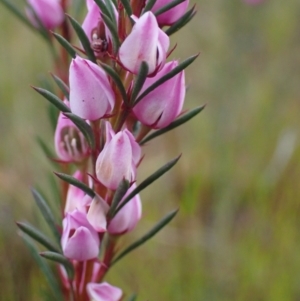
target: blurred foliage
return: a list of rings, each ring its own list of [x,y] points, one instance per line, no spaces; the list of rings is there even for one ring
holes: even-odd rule
[[[186,109],[207,103],[205,110],[193,120],[175,131],[154,140],[145,147],[146,156],[139,176],[140,180],[179,153],[184,153],[179,164],[167,175],[143,193],[144,217],[137,229],[125,240],[130,241],[142,234],[167,212],[180,205],[181,210],[175,220],[152,241],[124,259],[107,276],[112,284],[121,286],[129,294],[134,291],[139,293],[138,300],[204,300],[208,301],[251,300],[289,301],[300,299],[300,191],[298,184],[300,177],[300,150],[299,146],[300,78],[300,4],[299,0],[267,0],[259,6],[248,6],[240,0],[198,0],[196,18],[171,39],[179,44],[172,57],[182,59],[200,51],[200,57],[186,72],[188,87]],[[28,86],[36,84],[51,71],[49,52],[42,40],[31,32],[1,7],[0,11],[1,61],[0,84],[0,135],[2,139],[0,157],[0,300],[41,300],[41,295],[48,287],[18,235],[14,221],[25,219],[42,226],[29,190],[30,185],[44,186],[50,200],[54,198],[47,182],[53,168],[44,157],[35,140],[37,133],[52,145],[51,123],[45,122],[47,107],[43,99]]]

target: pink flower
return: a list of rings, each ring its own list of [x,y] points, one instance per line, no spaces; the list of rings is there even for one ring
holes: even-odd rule
[[[168,126],[181,112],[185,96],[185,83],[184,70],[155,89],[144,97],[133,109],[133,111],[139,121],[146,125],[156,129]],[[141,93],[151,85],[163,76],[168,73],[178,65],[178,61],[171,61],[165,65],[161,71],[157,73],[156,77],[148,78],[146,80]]]
[[[68,162],[80,162],[85,159],[88,154],[89,148],[86,139],[82,133],[69,118],[65,116],[60,112],[58,119],[54,137],[54,142],[56,153],[61,160]]]
[[[96,163],[96,174],[99,181],[105,186],[112,190],[116,190],[118,186],[123,179],[126,179],[131,182],[135,180],[136,174],[136,166],[139,162],[141,155],[141,149],[139,145],[135,140],[134,136],[126,129],[115,134],[111,129],[106,131],[107,133],[105,146],[98,156]],[[108,122],[106,127],[109,127]]]
[[[149,68],[148,74],[151,74],[163,67],[165,62],[168,48],[170,43],[169,38],[159,27],[155,17],[152,12],[145,12],[136,22],[132,29],[131,33],[126,37],[119,50],[119,58],[123,66],[132,73],[137,74],[141,64],[144,60],[148,64]]]
[[[35,14],[29,9],[25,9],[28,17],[30,21],[35,27],[39,27],[39,21],[41,22],[44,27],[49,30],[51,30],[58,26],[63,22],[64,18],[64,12],[61,5],[60,0],[27,0],[32,9],[34,10]],[[39,20],[35,20],[37,16]]]
[[[87,291],[89,296],[91,300],[96,301],[118,301],[121,299],[122,295],[122,290],[119,288],[111,285],[106,282],[101,282],[103,283],[88,283],[87,286]]]
[[[86,214],[77,210],[70,213],[67,213],[63,221],[63,232],[61,240],[61,243],[64,256],[70,259],[81,261],[92,259],[97,257],[99,252],[99,246],[100,242],[99,239],[98,234],[94,228],[90,225],[86,217]]]
[[[132,231],[134,229],[141,217],[142,212],[142,208],[141,201],[139,195],[136,195],[121,209],[111,221],[109,224],[108,228],[108,232],[113,235],[120,234],[124,234],[124,233]],[[136,188],[136,184],[133,184],[130,188],[126,194],[124,198]]]
[[[110,85],[108,78],[103,70],[97,65],[88,60],[83,59],[79,57],[72,60],[69,73],[70,95],[70,108],[73,113],[84,119],[93,120],[99,119],[112,112],[115,100],[113,91]]]
[[[189,0],[184,0],[184,1],[167,11],[157,16],[157,21],[160,26],[171,25],[177,21],[177,20],[183,16],[187,9],[188,8]],[[172,2],[172,0],[156,0],[155,4],[154,5],[151,10],[154,13],[166,5]]]

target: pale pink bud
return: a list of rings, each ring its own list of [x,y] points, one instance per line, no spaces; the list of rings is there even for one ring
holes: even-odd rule
[[[83,134],[69,118],[60,113],[58,119],[54,137],[54,141],[56,153],[61,160],[68,162],[80,162],[86,158],[88,154],[89,149],[88,144]]]
[[[90,300],[97,301],[118,301],[121,299],[122,295],[122,291],[120,288],[113,286],[106,282],[101,282],[103,283],[88,283],[87,286],[87,291],[90,298]]]
[[[182,71],[161,85],[145,96],[133,109],[133,111],[138,120],[144,124],[153,128],[162,128],[168,126],[181,112],[185,96],[185,80],[184,71]],[[177,61],[171,61],[165,65],[161,71],[155,76],[146,80],[141,93],[159,79],[171,71],[178,65]]]
[[[64,18],[64,12],[62,8],[60,0],[27,0],[32,9],[34,10],[35,14],[29,9],[25,9],[28,17],[30,21],[35,27],[39,27],[39,21],[41,22],[44,27],[49,30],[51,30],[58,26],[63,22]],[[39,20],[35,20],[37,16]]]
[[[141,217],[142,212],[142,208],[141,201],[139,195],[136,195],[119,211],[111,221],[109,224],[108,228],[108,232],[113,235],[118,234],[124,234],[124,233],[132,231],[134,229]],[[128,191],[124,197],[124,198],[136,188],[136,184],[133,184]]]
[[[66,213],[66,216],[63,221],[63,232],[61,240],[61,243],[64,256],[70,259],[81,261],[92,259],[97,257],[99,252],[99,246],[100,242],[99,239],[98,234],[94,228],[90,225],[86,217],[86,214],[77,210],[70,213]]]
[[[157,16],[157,21],[160,26],[171,25],[176,22],[179,18],[183,16],[187,9],[188,8],[189,0],[184,0],[184,1],[167,11]],[[168,4],[172,2],[172,0],[156,0],[155,4],[154,5],[151,10],[154,13],[161,8]]]
[[[105,144],[104,148],[100,153],[97,159],[96,164],[96,174],[99,181],[105,186],[113,190],[116,190],[121,181],[125,179],[131,182],[135,180],[136,176],[136,166],[139,162],[141,155],[141,150],[139,144],[135,140],[132,134],[126,129],[125,129],[112,136]]]
[[[137,74],[141,64],[144,60],[149,65],[149,74],[151,74],[162,67],[165,62],[168,48],[170,43],[169,38],[159,27],[156,19],[152,12],[145,12],[136,22],[132,29],[131,33],[126,37],[119,50],[119,58],[123,66],[132,73]]]
[[[89,222],[97,232],[105,232],[107,224],[106,215],[109,209],[109,206],[100,196],[96,195],[93,199],[89,209],[88,211],[87,218]]]
[[[70,108],[73,113],[84,119],[93,120],[99,119],[112,112],[114,105],[114,94],[109,82],[108,78],[103,70],[97,65],[88,60],[77,57],[71,61],[69,73],[70,95]]]

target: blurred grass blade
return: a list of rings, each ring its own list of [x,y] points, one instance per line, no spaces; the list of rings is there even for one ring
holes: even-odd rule
[[[121,0],[121,2],[129,18],[130,18],[131,14],[132,16],[132,11],[131,6],[129,0]]]
[[[120,44],[117,27],[117,24],[112,21],[107,15],[103,14],[101,14],[103,21],[108,28],[110,32],[112,37],[112,41],[113,51],[114,55],[117,55]]]
[[[165,5],[159,9],[154,13],[156,17],[165,12],[176,6],[185,1],[186,0],[175,0]]]
[[[122,82],[122,81],[117,73],[113,68],[106,64],[102,63],[101,62],[101,66],[105,71],[112,79],[116,85],[122,96],[123,100],[126,105],[129,105],[127,94]]]
[[[62,92],[67,99],[69,100],[69,88],[64,82],[64,81],[57,76],[51,73],[51,75],[53,78],[55,82]]]
[[[27,223],[23,222],[16,222],[17,225],[22,231],[35,240],[51,251],[57,252],[58,253],[60,252],[58,248],[55,246],[53,242],[48,239],[44,234],[37,229],[35,228],[31,225]]]
[[[74,114],[70,113],[65,113],[64,115],[68,117],[79,129],[82,132],[88,143],[92,150],[95,146],[95,140],[92,128],[91,127],[85,120]]]
[[[175,217],[178,211],[178,209],[175,210],[169,213],[162,219],[147,233],[135,242],[129,246],[124,250],[114,259],[113,260],[110,266],[110,267],[126,255],[135,249],[143,244],[148,240],[151,238],[164,227]]]
[[[47,251],[45,252],[41,252],[40,255],[41,256],[45,258],[63,265],[65,268],[70,279],[72,280],[74,277],[74,268],[71,262],[64,256],[58,253]]]
[[[146,12],[151,10],[156,2],[156,0],[148,0],[143,10],[143,14]]]
[[[176,32],[183,27],[193,18],[196,13],[195,8],[195,4],[190,10],[185,13],[182,17],[166,30],[165,33],[169,36]]]
[[[54,106],[50,103],[48,103],[47,109],[47,113],[49,120],[53,133],[55,132],[57,124],[57,122],[59,114],[59,110]]]
[[[51,159],[55,158],[55,154],[52,151],[42,139],[43,138],[37,137],[36,136],[36,140],[38,144],[47,158]],[[57,163],[54,161],[52,160],[50,161],[56,165]]]
[[[125,206],[127,202],[128,202],[136,195],[141,191],[151,184],[156,180],[159,178],[169,170],[177,163],[181,156],[181,155],[176,158],[170,161],[166,164],[160,168],[155,172],[147,178],[134,189],[124,200],[116,210],[114,216],[118,213],[117,212],[121,210],[121,208]]]
[[[50,287],[52,292],[55,299],[53,300],[58,301],[62,301],[65,299],[63,299],[60,287],[57,281],[57,278],[52,271],[46,261],[42,259],[32,240],[26,235],[22,233],[21,232],[21,236],[29,250],[33,258],[41,270],[44,274]]]
[[[58,97],[54,94],[50,92],[49,91],[42,88],[36,87],[33,86],[32,88],[47,99],[50,102],[55,106],[61,111],[66,113],[70,112],[70,110],[68,106],[64,104],[64,102]]]
[[[73,59],[76,57],[76,51],[73,47],[65,38],[58,34],[54,32],[52,32],[53,35],[56,39],[61,45],[69,54]]]
[[[137,295],[136,294],[132,294],[128,299],[128,301],[136,301],[137,297]]]
[[[57,242],[60,244],[61,235],[57,228],[57,227],[54,216],[51,210],[46,201],[38,191],[33,188],[32,187],[31,191],[36,203],[40,210],[44,218],[51,230]]]
[[[135,104],[137,104],[141,99],[147,95],[153,90],[164,83],[165,82],[173,77],[186,68],[197,58],[199,54],[192,56],[185,60],[168,73],[167,74],[163,76],[149,87],[136,99]]]
[[[109,11],[109,15],[111,20],[115,25],[116,26],[117,26],[116,13],[115,15],[116,7],[114,5],[113,1],[111,0],[104,0],[105,3],[108,11]]]
[[[142,145],[156,137],[157,137],[181,125],[188,121],[194,117],[202,111],[205,107],[205,105],[203,105],[203,106],[195,108],[196,109],[191,110],[174,121],[168,126],[162,129],[160,129],[150,134],[146,137],[140,142],[140,145]]]
[[[122,180],[117,189],[115,193],[112,201],[111,206],[107,214],[108,219],[109,218],[113,217],[115,211],[122,199],[128,190],[130,185],[129,180],[128,182],[125,178],[124,180]]]
[[[82,182],[78,180],[74,177],[63,173],[60,173],[54,172],[55,176],[56,175],[62,180],[80,189],[90,196],[90,197],[94,198],[95,196],[95,192],[85,184]]]
[[[81,26],[75,19],[68,15],[67,15],[73,28],[75,31],[84,49],[88,58],[93,62],[96,63],[96,58],[92,49],[90,45],[90,42],[84,31]]]
[[[140,66],[139,71],[136,77],[134,82],[132,91],[131,96],[130,104],[135,104],[136,102],[135,100],[137,96],[143,87],[149,71],[149,67],[147,63],[144,61],[143,61]]]

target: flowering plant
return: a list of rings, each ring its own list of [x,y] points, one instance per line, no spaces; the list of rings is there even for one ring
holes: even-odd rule
[[[66,13],[72,10],[72,1],[60,0],[29,0],[25,14],[9,0],[0,0],[26,24],[38,32],[48,43],[52,53],[55,67],[53,78],[57,86],[57,91],[50,91],[41,87],[33,87],[51,104],[56,120],[54,137],[55,155],[47,153],[60,171],[54,174],[61,180],[60,199],[61,216],[57,218],[40,192],[31,190],[40,211],[51,230],[53,237],[49,237],[27,222],[17,222],[23,238],[47,277],[55,300],[83,301],[87,300],[118,301],[125,297],[122,290],[104,281],[105,275],[116,262],[151,238],[174,218],[178,210],[171,211],[156,224],[149,232],[132,244],[119,251],[121,247],[119,238],[135,228],[142,215],[142,207],[139,193],[172,168],[181,157],[174,158],[140,183],[137,179],[137,170],[144,160],[142,147],[151,140],[181,125],[199,113],[204,107],[199,107],[184,113],[182,109],[185,96],[185,78],[184,69],[194,61],[197,55],[191,57],[180,63],[176,60],[167,62],[171,50],[169,36],[187,24],[195,14],[195,8],[187,9],[189,0],[150,0],[146,1],[128,0],[86,0],[87,13],[82,25]],[[40,256],[55,262],[57,266],[56,275]],[[34,240],[47,249],[42,252],[37,250]],[[46,143],[41,141],[43,148],[47,150]],[[136,300],[134,295],[128,300]]]

